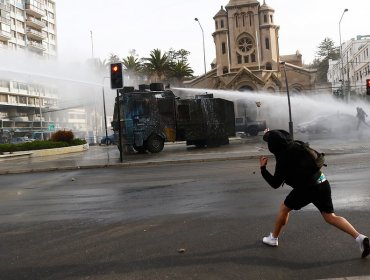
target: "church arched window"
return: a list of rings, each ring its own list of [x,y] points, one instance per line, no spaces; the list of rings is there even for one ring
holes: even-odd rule
[[[265,38],[265,47],[268,51],[270,48],[270,42],[269,38]]]
[[[244,13],[241,14],[242,18],[242,26],[245,27],[246,21],[246,14]]]
[[[254,51],[251,55],[251,62],[256,62],[256,58],[255,53]]]

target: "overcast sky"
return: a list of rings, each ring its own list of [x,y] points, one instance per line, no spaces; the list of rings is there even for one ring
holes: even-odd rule
[[[57,23],[59,55],[59,59],[65,61],[83,61],[92,56],[107,59],[112,52],[122,57],[126,57],[131,49],[135,49],[139,57],[148,57],[151,50],[158,48],[163,51],[183,49],[190,51],[189,63],[197,75],[204,73],[202,35],[201,30],[194,18],[198,18],[204,30],[207,67],[210,71],[210,64],[215,57],[215,49],[212,34],[215,30],[213,16],[220,10],[221,5],[226,6],[229,0],[135,0],[108,0],[102,1],[80,0],[57,0]],[[360,35],[370,35],[370,23],[369,18],[370,0],[266,0],[266,4],[275,9],[275,24],[280,26],[280,55],[294,54],[298,49],[302,54],[304,62],[309,63],[314,59],[317,46],[327,37],[332,39],[339,46],[339,21],[345,8],[349,9],[342,19],[341,26],[342,42]]]

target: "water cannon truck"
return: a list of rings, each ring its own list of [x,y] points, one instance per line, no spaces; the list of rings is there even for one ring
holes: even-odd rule
[[[235,124],[234,102],[220,98],[214,98],[212,94],[197,95],[191,98],[179,98],[170,89],[164,89],[163,84],[159,83],[154,83],[149,85],[140,85],[138,89],[131,87],[125,87],[119,90],[119,95],[115,101],[114,112],[112,124],[113,129],[117,138],[119,134],[119,126],[121,129],[121,137],[122,147],[117,140],[119,150],[123,148],[125,152],[132,150],[142,153],[148,151],[151,153],[157,153],[163,150],[165,142],[186,141],[186,145],[194,145],[197,147],[211,147],[229,144],[229,137],[235,136],[236,129]],[[120,117],[120,125],[118,120]]]

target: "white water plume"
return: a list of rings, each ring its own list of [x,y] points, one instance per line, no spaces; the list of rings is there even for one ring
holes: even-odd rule
[[[107,82],[105,78],[108,74],[108,70],[98,69],[91,63],[64,63],[52,58],[48,59],[43,57],[32,55],[31,53],[23,51],[19,52],[10,50],[0,50],[0,79],[13,81],[30,85],[40,85],[57,93],[59,98],[59,105],[63,107],[63,103],[68,103],[71,107],[82,106],[90,106],[92,101],[101,99],[100,96],[103,85]],[[107,105],[113,106],[113,94],[111,94],[110,89],[106,90]],[[97,95],[96,99],[93,95]],[[103,106],[99,104],[98,107]]]
[[[256,120],[266,120],[267,126],[271,129],[283,129],[288,130],[289,116],[289,111],[287,94],[281,93],[253,92],[245,92],[222,90],[202,89],[174,88],[175,94],[182,98],[194,97],[195,95],[212,94],[216,98],[221,98],[232,101],[243,101],[257,111]],[[357,127],[356,113],[357,115],[356,107],[360,107],[370,115],[370,106],[367,101],[353,98],[349,103],[336,98],[330,93],[307,93],[303,94],[293,94],[290,96],[292,120],[295,127],[302,123],[309,122],[321,116],[329,116],[342,115],[350,116]],[[336,123],[332,126],[341,128],[341,123]],[[370,127],[364,130],[370,134]],[[346,134],[346,131],[337,131],[341,134]],[[257,108],[257,102],[261,106]]]

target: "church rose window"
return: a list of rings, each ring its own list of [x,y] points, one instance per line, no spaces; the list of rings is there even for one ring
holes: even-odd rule
[[[244,53],[247,53],[251,51],[253,47],[253,43],[251,39],[247,37],[242,37],[244,38],[239,39],[238,44],[239,50]]]

